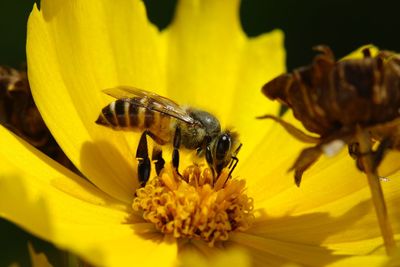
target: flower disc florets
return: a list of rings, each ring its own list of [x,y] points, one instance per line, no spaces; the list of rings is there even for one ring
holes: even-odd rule
[[[214,182],[212,171],[208,168],[202,168],[198,166],[190,166],[184,170],[182,176],[178,175],[172,168],[166,167],[160,175],[150,180],[145,187],[138,189],[132,205],[135,211],[142,211],[145,220],[153,223],[158,230],[165,234],[171,234],[176,238],[192,238],[205,240],[212,247],[216,241],[228,240],[230,231],[242,231],[248,229],[254,217],[253,212],[253,199],[248,197],[245,193],[245,180],[228,178],[229,170],[224,169]]]

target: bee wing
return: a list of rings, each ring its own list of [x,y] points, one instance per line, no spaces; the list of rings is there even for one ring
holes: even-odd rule
[[[103,92],[113,97],[130,103],[134,105],[140,106],[145,108],[163,113],[185,122],[193,125],[196,121],[181,107],[175,102],[170,99],[148,91],[141,89],[133,87],[127,86],[119,86],[114,88],[104,89]]]

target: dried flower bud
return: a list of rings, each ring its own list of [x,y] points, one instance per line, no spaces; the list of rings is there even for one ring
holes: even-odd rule
[[[33,100],[31,93],[26,70],[18,70],[4,66],[0,66],[0,124],[6,127],[55,160],[67,167],[75,171],[76,169],[63,152],[54,139],[45,124]]]
[[[382,51],[372,58],[369,48],[363,49],[364,57],[360,59],[347,59],[336,61],[330,48],[326,46],[317,46],[316,50],[323,53],[316,55],[311,65],[296,69],[291,73],[281,75],[264,85],[262,91],[267,97],[273,100],[278,100],[292,109],[294,116],[301,121],[306,129],[321,136],[313,139],[317,145],[303,151],[292,168],[295,172],[296,184],[300,183],[302,173],[313,163],[317,160],[322,151],[327,148],[331,151],[328,145],[338,140],[351,145],[352,154],[356,159],[362,155],[354,149],[358,146],[352,146],[356,142],[354,136],[358,127],[370,132],[370,141],[381,143],[376,150],[368,152],[374,155],[375,167],[378,166],[386,149],[399,147],[399,139],[400,81],[400,56],[388,51]],[[300,131],[292,126],[285,125],[285,129],[291,128],[290,133],[298,138],[304,140],[303,134],[292,134]],[[268,115],[262,118],[271,118],[282,123],[279,118]],[[361,170],[362,166],[358,164]]]

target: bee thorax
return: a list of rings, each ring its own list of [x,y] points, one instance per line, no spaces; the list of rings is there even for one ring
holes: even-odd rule
[[[218,120],[215,116],[208,112],[202,110],[191,108],[192,109],[188,110],[191,116],[192,117],[199,122],[200,122],[203,127],[204,130],[206,135],[211,137],[212,138],[216,136],[221,132],[221,128],[220,124]]]
[[[189,125],[182,123],[180,125],[182,133],[181,134],[181,142],[184,147],[188,149],[195,149],[201,146],[202,145],[206,135],[206,132],[204,128],[191,125]]]

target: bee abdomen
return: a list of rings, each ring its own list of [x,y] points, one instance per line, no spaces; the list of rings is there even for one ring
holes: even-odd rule
[[[119,99],[111,103],[102,109],[101,113],[96,121],[97,124],[103,125],[111,128],[125,130],[141,131],[145,129],[149,129],[156,134],[158,133],[162,133],[167,130],[170,121],[169,117],[159,112],[155,111],[136,105],[132,104],[124,99]]]
[[[108,105],[103,108],[96,122],[98,124],[113,128],[136,128],[139,124],[139,109],[141,108],[128,102],[123,100],[117,100],[112,102]]]

